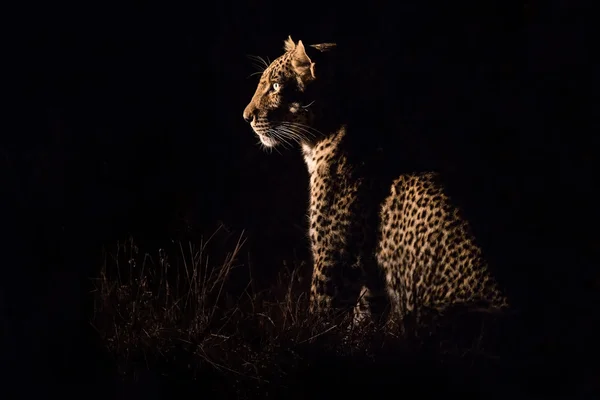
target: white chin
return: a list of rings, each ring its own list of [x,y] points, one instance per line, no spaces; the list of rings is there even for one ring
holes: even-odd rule
[[[277,145],[277,141],[273,139],[266,136],[262,135],[259,134],[259,138],[262,143],[265,147],[273,147]]]

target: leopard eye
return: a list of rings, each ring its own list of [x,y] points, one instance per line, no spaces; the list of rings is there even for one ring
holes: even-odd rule
[[[273,83],[272,87],[274,91],[278,91],[280,88],[280,84],[278,83]]]

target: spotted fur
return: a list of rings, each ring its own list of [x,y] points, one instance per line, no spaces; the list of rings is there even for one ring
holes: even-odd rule
[[[445,194],[437,175],[433,173],[407,174],[396,178],[390,187],[372,169],[373,160],[357,160],[349,143],[352,135],[368,134],[354,131],[335,107],[335,91],[330,84],[330,79],[308,55],[302,41],[295,43],[289,37],[285,42],[285,53],[264,70],[255,93],[243,114],[265,147],[297,143],[301,148],[310,176],[309,232],[314,265],[310,291],[311,311],[353,306],[359,321],[363,312],[380,315],[390,305],[394,316],[402,318],[421,309],[443,310],[452,305],[482,305],[499,310],[507,306],[507,302],[489,271],[480,249],[475,243],[467,224]],[[310,49],[316,55],[335,48],[334,44],[312,45]]]

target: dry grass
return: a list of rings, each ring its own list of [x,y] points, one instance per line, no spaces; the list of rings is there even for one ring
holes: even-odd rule
[[[329,384],[342,374],[346,386],[354,395],[368,387],[403,386],[437,393],[463,389],[465,382],[475,380],[479,389],[494,380],[494,391],[498,392],[498,382],[506,377],[507,357],[501,357],[497,347],[489,347],[485,339],[491,336],[481,330],[495,318],[477,319],[476,323],[457,324],[466,314],[453,314],[451,323],[444,325],[435,333],[400,335],[398,327],[392,323],[382,327],[371,326],[361,330],[348,331],[349,314],[312,316],[307,313],[306,287],[298,277],[307,275],[300,263],[284,268],[275,284],[268,290],[255,290],[251,277],[254,270],[244,260],[244,236],[234,237],[217,233],[198,244],[177,242],[153,252],[143,252],[132,239],[119,243],[106,254],[94,291],[95,311],[92,322],[106,348],[113,356],[123,378],[132,382],[150,371],[154,376],[177,381],[196,382],[200,390],[240,397],[267,396],[302,398],[315,393],[339,393],[339,386]],[[436,385],[421,385],[424,378],[429,381],[436,376]],[[470,324],[472,328],[466,336],[463,327]],[[492,324],[490,331],[498,332],[498,324]]]

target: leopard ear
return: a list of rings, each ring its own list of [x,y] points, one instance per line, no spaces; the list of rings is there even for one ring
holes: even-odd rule
[[[291,51],[295,49],[296,45],[292,39],[290,34],[287,39],[284,42],[284,49],[286,52]]]
[[[315,65],[312,61],[307,54],[304,46],[301,40],[299,40],[294,49],[292,60],[292,65],[294,69],[297,74],[303,77],[309,76],[315,79],[314,68]]]

